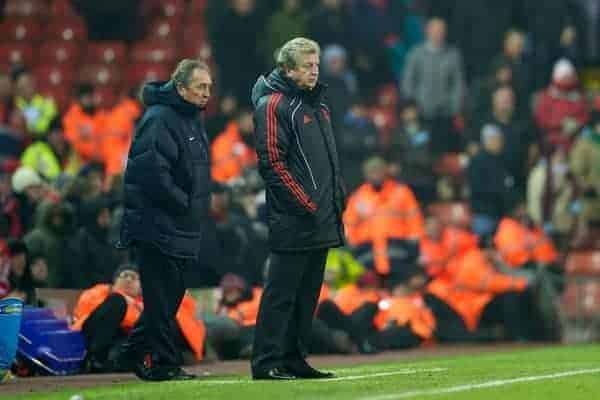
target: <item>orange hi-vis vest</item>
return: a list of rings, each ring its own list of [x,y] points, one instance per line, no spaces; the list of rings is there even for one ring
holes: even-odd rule
[[[454,227],[446,227],[443,232],[439,241],[435,241],[425,236],[420,242],[420,248],[421,256],[426,267],[428,275],[434,277],[442,273],[449,260],[455,257],[459,257],[471,250],[478,248],[478,240],[477,236],[465,230]]]
[[[176,315],[176,319],[186,341],[193,352],[197,361],[201,361],[203,359],[204,347],[206,336],[206,329],[203,321],[196,318],[196,312],[197,304],[193,297],[188,293],[186,293],[182,300],[181,304]]]
[[[420,250],[420,256],[429,277],[436,277],[444,271],[446,265],[450,258],[448,252],[442,242],[443,241],[435,241],[426,236],[419,242]]]
[[[117,293],[123,296],[127,304],[126,314],[121,322],[120,326],[124,331],[128,332],[132,329],[139,318],[143,309],[143,303],[141,298],[133,298],[117,290],[113,290],[109,284],[98,284],[89,289],[83,291],[78,300],[74,312],[74,322],[71,328],[75,330],[81,330],[86,320],[108,297],[112,293]]]
[[[65,138],[84,162],[95,161],[104,161],[103,152],[103,135],[105,134],[106,114],[102,110],[92,116],[84,113],[82,108],[79,104],[73,103],[63,118],[63,125]]]
[[[379,302],[379,309],[373,320],[373,324],[378,331],[384,330],[389,324],[393,322],[398,326],[409,326],[414,334],[425,340],[432,339],[436,326],[436,320],[434,315],[425,303],[421,294],[416,295],[385,298]]]
[[[545,264],[552,263],[556,261],[558,257],[558,253],[551,240],[543,231],[541,228],[536,228],[530,229],[522,224],[518,221],[510,218],[504,218],[500,223],[494,238],[494,243],[504,262],[514,268],[518,268],[529,262],[535,262]]]
[[[515,277],[497,272],[494,267],[488,260],[484,252],[478,249],[470,251],[463,256],[453,258],[448,264],[444,274],[430,282],[427,288],[427,292],[442,300],[461,316],[468,330],[473,331],[477,329],[482,314],[486,306],[496,295],[511,291],[524,291],[528,283],[525,278]]]
[[[242,139],[237,122],[230,122],[225,129],[214,141],[211,147],[211,159],[212,163],[211,170],[213,180],[223,183],[226,183],[237,178],[241,177],[245,169],[257,165],[258,160],[256,151],[245,143]]]
[[[376,289],[360,289],[357,285],[353,284],[344,287],[338,291],[334,299],[334,302],[345,315],[350,315],[366,303],[378,303],[381,298],[380,292]]]
[[[368,243],[372,244],[374,253],[375,267],[380,274],[387,275],[390,271],[390,263],[388,255],[388,243],[389,239],[410,240],[418,240],[423,236],[424,228],[423,217],[418,202],[409,187],[390,179],[384,182],[382,188],[378,193],[369,182],[362,185],[350,196],[344,216],[344,223],[348,241],[350,245],[355,246]]]
[[[239,303],[233,306],[226,307],[226,311],[227,315],[241,326],[248,327],[256,325],[261,298],[263,291],[261,288],[254,288],[252,291],[253,295],[251,299]]]
[[[101,140],[102,150],[102,158],[105,164],[107,176],[113,176],[122,173],[125,168],[128,154],[135,128],[135,122],[141,114],[141,108],[137,102],[129,98],[125,98],[116,105],[105,114],[105,131],[102,136]]]

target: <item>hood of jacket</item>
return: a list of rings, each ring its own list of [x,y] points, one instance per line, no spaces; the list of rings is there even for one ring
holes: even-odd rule
[[[201,108],[183,99],[176,89],[175,84],[171,81],[155,81],[144,84],[141,94],[141,100],[144,105],[148,107],[154,105],[165,105],[173,108],[180,113],[191,116],[199,112]]]
[[[263,74],[259,77],[252,90],[252,94],[251,98],[253,106],[256,108],[260,99],[274,93],[281,93],[286,96],[291,98],[296,97],[302,97],[304,101],[313,104],[320,100],[326,87],[323,83],[319,82],[313,90],[305,90],[300,88],[296,83],[286,76],[276,67],[266,78]]]

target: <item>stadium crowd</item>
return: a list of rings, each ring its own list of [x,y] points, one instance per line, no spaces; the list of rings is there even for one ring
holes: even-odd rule
[[[493,0],[348,0],[112,1],[94,2],[50,0],[5,0],[0,32],[28,18],[38,22],[68,13],[86,27],[87,36],[61,37],[38,44],[43,51],[51,41],[81,49],[81,58],[73,66],[78,78],[55,83],[44,69],[65,62],[49,50],[40,52],[37,64],[26,52],[0,61],[0,296],[19,296],[29,304],[38,305],[36,287],[84,290],[74,311],[73,329],[81,330],[88,341],[89,370],[118,370],[110,351],[130,330],[144,305],[134,255],[115,248],[122,208],[122,175],[136,122],[143,110],[135,92],[149,78],[169,79],[162,70],[180,56],[196,56],[211,63],[218,91],[205,116],[211,143],[212,179],[211,227],[205,232],[200,260],[188,273],[189,287],[218,287],[220,295],[213,310],[200,312],[193,297],[187,294],[177,316],[182,350],[196,361],[209,357],[228,359],[249,356],[268,253],[264,189],[256,168],[250,90],[258,76],[272,70],[277,47],[293,36],[308,36],[321,44],[321,80],[328,85],[327,98],[349,196],[344,217],[347,246],[330,252],[314,327],[312,351],[316,353],[368,353],[448,342],[561,340],[556,302],[564,289],[564,257],[571,249],[584,246],[600,223],[600,99],[582,85],[578,72],[600,61],[600,0],[497,1]],[[110,65],[88,73],[85,51],[105,45],[115,58],[128,59],[116,49],[129,49],[130,60],[160,65],[141,74],[125,73],[127,62],[113,62],[105,50],[91,66]],[[440,212],[448,202],[463,202],[466,213]],[[0,51],[21,39],[5,34]],[[113,82],[113,70],[128,78]]]

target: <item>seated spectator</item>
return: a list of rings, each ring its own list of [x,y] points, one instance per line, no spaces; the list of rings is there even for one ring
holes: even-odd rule
[[[5,240],[9,238],[20,238],[23,233],[23,227],[21,218],[19,201],[17,197],[13,192],[11,185],[11,175],[4,171],[0,171],[0,240]]]
[[[372,268],[379,274],[392,280],[396,279],[402,280],[403,275],[409,271],[418,254],[418,247],[417,243],[423,233],[423,219],[419,205],[409,187],[387,177],[387,164],[383,159],[375,157],[364,163],[364,171],[366,182],[361,186],[350,196],[344,215],[344,222],[348,240],[358,260],[368,268]]]
[[[217,135],[224,131],[228,123],[235,118],[239,110],[238,103],[235,97],[230,93],[224,93],[219,99],[218,108],[215,113],[215,114],[206,118],[206,129],[209,140],[212,144]]]
[[[35,138],[43,138],[48,130],[52,121],[58,116],[58,110],[55,102],[52,98],[41,95],[37,91],[35,79],[29,70],[25,69],[18,69],[13,75],[15,108],[21,112],[25,119],[27,132]]]
[[[427,39],[424,44],[416,47],[410,52],[407,58],[402,85],[402,93],[405,98],[414,100],[432,129],[432,150],[436,153],[448,152],[453,146],[456,138],[451,135],[453,118],[459,114],[463,96],[464,84],[463,67],[460,52],[456,49],[446,45],[446,22],[438,18],[433,18],[427,24],[426,33]]]
[[[431,142],[432,138],[430,130],[423,122],[417,104],[413,102],[406,102],[402,108],[400,116],[401,123],[399,127],[392,132],[391,142],[387,152],[387,158],[390,163],[390,167],[397,172],[397,178],[411,187],[420,203],[427,205],[435,199],[436,191],[436,180],[433,170],[434,158],[431,151]]]
[[[548,232],[557,239],[557,243],[562,243],[572,231],[575,225],[575,215],[573,211],[573,206],[576,199],[576,178],[570,170],[566,152],[562,148],[557,148],[547,157],[541,158],[531,171],[528,179],[527,194],[527,211],[529,216],[537,226],[541,226]]]
[[[526,208],[524,203],[519,203],[514,209],[510,216],[504,217],[500,222],[494,238],[494,244],[503,262],[513,268],[528,268],[534,270],[539,266],[548,266],[557,262],[558,258],[558,254],[551,239],[546,235],[542,229],[534,224],[532,219],[526,214]]]
[[[99,197],[82,202],[80,213],[80,227],[74,237],[66,245],[64,264],[65,277],[64,287],[84,289],[100,283],[110,283],[114,272],[123,261],[118,251],[108,239],[111,222],[111,210],[108,198]]]
[[[501,156],[504,148],[504,140],[502,131],[493,125],[487,125],[483,127],[481,136],[482,148],[472,159],[468,167],[467,176],[471,193],[470,204],[473,214],[472,229],[484,242],[491,237],[495,231],[500,218],[510,210],[513,196],[512,191],[514,187],[514,179],[510,174]]]
[[[229,122],[224,131],[220,133],[211,145],[211,169],[213,180],[224,184],[231,183],[235,180],[241,178],[246,169],[256,167],[258,161],[254,141],[254,126],[252,118],[252,112],[246,109],[241,109],[235,120]]]
[[[396,284],[390,296],[385,297],[378,303],[378,310],[373,322],[378,332],[373,340],[381,350],[399,350],[418,346],[423,343],[433,340],[436,327],[435,316],[425,304],[422,293],[427,280],[423,272],[419,271],[404,284]]]
[[[7,296],[21,298],[25,304],[32,305],[37,305],[35,290],[36,287],[44,287],[46,284],[44,277],[44,265],[40,260],[36,260],[34,267],[35,273],[33,273],[32,268],[31,261],[28,255],[28,251],[23,241],[19,240],[9,240],[5,249],[7,252],[5,260],[9,269],[8,280],[10,291]]]
[[[64,281],[67,277],[64,270],[65,252],[66,245],[72,234],[73,226],[73,210],[68,204],[61,202],[54,202],[46,201],[40,205],[38,212],[37,223],[34,229],[25,235],[24,240],[30,255],[34,263],[37,258],[43,258],[47,264],[48,274],[48,287],[55,288],[63,287]]]
[[[137,267],[133,265],[124,264],[115,272],[112,284],[98,284],[84,291],[79,298],[74,313],[74,322],[72,329],[81,331],[86,339],[86,345],[88,353],[86,363],[87,372],[115,372],[128,370],[128,366],[122,363],[121,346],[125,341],[138,320],[143,310],[143,302],[139,275]],[[192,352],[196,361],[200,361],[203,357],[205,334],[205,328],[203,323],[195,319],[195,302],[190,295],[186,294],[176,315],[176,321],[178,325],[176,342],[181,352]]]
[[[581,235],[585,233],[591,224],[600,224],[600,168],[599,164],[600,158],[600,112],[594,112],[589,126],[577,139],[570,155],[570,168],[577,181],[578,187],[580,194],[579,203],[581,206],[581,218],[582,228]]]
[[[580,88],[575,68],[571,62],[565,59],[560,59],[554,66],[551,83],[541,94],[535,109],[535,120],[546,142],[554,146],[564,146],[570,148],[581,128],[588,122],[589,114],[587,102],[584,94]]]
[[[378,130],[368,113],[368,105],[366,101],[358,99],[353,102],[344,117],[341,127],[337,131],[337,146],[342,167],[341,171],[348,191],[353,191],[361,184],[363,175],[362,172],[362,165],[370,156],[378,150],[380,140]]]
[[[326,262],[324,281],[334,289],[339,289],[345,286],[356,283],[357,280],[363,275],[365,268],[356,260],[348,249],[342,248],[334,248],[329,250]]]
[[[80,166],[80,161],[76,153],[73,152],[68,142],[64,139],[62,124],[60,118],[55,118],[49,127],[45,140],[39,140],[33,143],[26,148],[21,157],[21,165],[29,167],[45,178],[49,182],[53,182],[62,174],[66,174],[70,176],[75,176],[79,170]]]
[[[96,101],[94,96],[95,90],[91,84],[80,84],[76,91],[76,99],[70,106],[63,118],[64,133],[65,137],[84,163],[103,160],[103,151],[102,142],[106,129],[105,123],[106,123],[105,113],[97,109]]]
[[[530,95],[533,89],[533,85],[531,64],[529,60],[525,58],[524,54],[525,44],[525,34],[519,30],[511,29],[505,35],[504,39],[503,52],[496,56],[491,65],[509,64],[512,74],[512,81],[516,89],[516,92],[523,96],[523,102],[528,108]]]
[[[434,335],[440,342],[456,342],[501,339],[494,329],[489,327],[499,323],[503,326],[505,339],[512,340],[531,339],[529,312],[525,297],[528,281],[523,277],[515,277],[497,272],[493,263],[483,250],[475,249],[468,252],[462,257],[456,257],[449,262],[443,273],[428,284],[424,302],[433,313],[437,322],[437,326]]]
[[[33,169],[26,167],[20,167],[14,173],[11,178],[12,189],[14,193],[17,203],[14,207],[18,210],[20,223],[23,232],[28,232],[33,228],[35,223],[34,219],[37,207],[47,196],[47,189],[39,175]]]

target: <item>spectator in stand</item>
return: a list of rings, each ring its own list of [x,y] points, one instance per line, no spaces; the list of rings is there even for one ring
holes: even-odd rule
[[[309,18],[309,36],[320,44],[324,48],[328,45],[336,44],[346,47],[351,44],[349,33],[349,18],[343,0],[320,0],[319,4]]]
[[[600,225],[600,111],[594,111],[590,124],[577,139],[570,155],[570,164],[571,170],[577,181],[580,193],[579,204],[581,208],[581,230],[580,235],[585,235],[591,224]]]
[[[379,146],[378,130],[368,114],[368,104],[363,100],[357,98],[350,108],[344,119],[341,129],[337,130],[337,141],[344,181],[349,192],[354,191],[362,182],[363,175],[362,166],[367,159],[378,150]]]
[[[514,187],[514,179],[510,174],[501,156],[504,149],[504,140],[502,131],[494,125],[485,125],[482,130],[481,138],[482,148],[472,159],[468,167],[467,176],[471,193],[470,204],[473,214],[472,229],[484,242],[491,237],[495,231],[500,218],[506,214],[511,208],[512,196],[511,192]]]
[[[238,113],[235,119],[228,123],[224,131],[220,133],[211,145],[211,171],[213,180],[220,183],[229,184],[236,180],[241,178],[246,169],[256,167],[258,162],[255,147],[254,138],[254,126],[252,112],[248,109],[243,108]]]
[[[78,173],[80,166],[80,161],[76,153],[72,150],[70,145],[65,139],[61,120],[57,116],[50,125],[45,140],[38,140],[27,147],[21,157],[21,165],[26,166],[34,170],[48,182],[54,182],[63,174],[73,177]]]
[[[545,0],[543,7],[537,0],[524,0],[519,2],[521,9],[521,18],[526,31],[530,33],[532,48],[533,67],[535,72],[534,81],[534,90],[540,89],[550,78],[552,64],[561,57],[566,57],[574,61],[565,51],[576,42],[577,28],[584,20],[575,1],[567,0]]]
[[[216,20],[209,20],[209,24],[215,60],[219,68],[219,75],[222,85],[221,89],[227,92],[232,92],[240,104],[247,105],[250,100],[250,90],[247,83],[254,81],[263,69],[262,58],[256,56],[256,50],[259,46],[259,40],[265,23],[262,15],[257,8],[255,0],[232,0],[222,16]]]
[[[141,10],[142,0],[136,0],[120,1],[116,0],[100,1],[71,0],[71,1],[76,10],[82,15],[86,22],[89,40],[108,41],[108,40],[119,41],[126,41],[130,42],[140,38],[144,25]]]
[[[73,239],[68,241],[66,249],[64,261],[65,278],[64,287],[83,289],[98,283],[109,283],[114,272],[123,261],[123,257],[108,239],[109,230],[111,225],[111,211],[109,200],[102,196],[82,202],[80,213],[80,227]]]
[[[63,287],[64,282],[67,277],[64,270],[65,254],[67,243],[73,232],[73,211],[67,203],[46,201],[40,205],[36,225],[34,229],[25,235],[24,240],[33,261],[32,270],[34,272],[36,260],[41,259],[47,264],[48,286],[52,288],[58,288]]]
[[[400,115],[400,126],[392,132],[391,142],[387,152],[387,158],[392,169],[397,172],[397,178],[411,187],[420,203],[426,205],[435,200],[436,190],[436,178],[433,171],[434,160],[431,150],[431,133],[421,117],[417,103],[408,100],[402,107]]]
[[[472,82],[488,73],[490,60],[500,52],[504,35],[514,23],[518,1],[510,0],[499,2],[495,0],[462,0],[453,2],[454,6],[451,13],[450,28],[450,35],[456,45],[460,47],[464,57],[465,71],[468,82]]]
[[[329,86],[326,93],[327,103],[331,108],[332,124],[335,129],[340,127],[343,122],[344,117],[350,108],[352,98],[356,96],[358,88],[356,76],[348,65],[348,55],[346,49],[338,45],[330,45],[323,49],[322,60],[322,81]]]
[[[506,33],[504,40],[504,45],[502,53],[498,54],[491,65],[499,65],[506,64],[510,66],[512,74],[512,80],[517,92],[523,96],[523,100],[528,110],[530,96],[533,90],[533,84],[531,62],[524,56],[525,41],[525,37],[524,33],[518,30],[512,29]]]
[[[515,179],[515,184],[514,188],[518,190],[521,195],[524,195],[526,188],[528,167],[531,160],[535,159],[539,152],[539,148],[534,133],[534,128],[527,121],[519,120],[516,110],[516,100],[512,87],[508,86],[504,86],[496,89],[492,95],[492,107],[490,115],[483,120],[483,125],[490,125],[495,127],[501,131],[504,141],[502,156],[503,162],[511,176]],[[472,147],[477,147],[477,145],[472,145]]]
[[[301,0],[283,0],[281,8],[269,17],[267,22],[264,41],[265,51],[265,64],[269,67],[273,67],[275,63],[276,53],[283,44],[294,37],[302,37],[306,35],[307,29],[307,17],[305,14],[303,5]]]
[[[93,85],[84,83],[78,86],[76,92],[76,98],[67,111],[63,118],[64,133],[67,140],[79,156],[84,163],[92,161],[102,161],[103,157],[102,145],[103,137],[105,130],[105,113],[97,109],[97,103],[95,97],[95,89]]]
[[[227,125],[238,113],[239,109],[238,102],[234,95],[230,93],[226,93],[220,97],[218,107],[216,114],[208,118],[207,119],[206,124],[207,134],[211,143],[222,132],[224,131]]]
[[[581,46],[581,50],[584,56],[583,62],[587,65],[596,65],[600,59],[600,42],[599,38],[600,28],[600,3],[596,0],[575,0],[575,3],[579,5],[580,18],[577,21],[577,31],[578,41]]]
[[[15,108],[21,112],[25,119],[27,132],[32,136],[36,138],[43,138],[53,120],[58,114],[57,106],[55,102],[52,98],[44,96],[37,92],[36,83],[35,79],[29,70],[23,68],[15,70],[13,74],[14,96]]]
[[[402,93],[405,98],[415,100],[421,111],[423,116],[429,123],[432,128],[432,151],[437,152],[444,152],[451,148],[456,139],[451,135],[453,118],[460,113],[464,87],[463,70],[460,52],[456,49],[446,45],[446,22],[438,18],[433,18],[428,22],[426,31],[427,39],[426,43],[415,48],[408,55],[402,82]]]
[[[576,179],[569,167],[568,156],[564,149],[558,148],[551,152],[551,156],[540,159],[529,174],[527,190],[527,209],[529,217],[539,226],[543,226],[545,231],[550,232],[562,249],[567,242],[566,239],[575,226],[575,216],[573,209],[576,193]]]
[[[20,223],[23,233],[32,229],[35,223],[34,219],[38,205],[42,202],[47,194],[47,190],[40,176],[33,170],[27,167],[20,167],[14,173],[11,178],[12,189],[14,193],[17,202],[16,209],[18,210]]]
[[[403,281],[404,277],[409,276],[418,255],[418,242],[423,233],[423,217],[418,203],[409,187],[395,181],[387,176],[388,167],[386,162],[377,156],[368,160],[364,165],[365,183],[356,190],[349,198],[344,216],[344,222],[348,240],[358,261],[362,263],[368,268],[372,268],[380,275],[387,278],[391,282]]]
[[[580,130],[588,121],[589,117],[588,105],[584,94],[580,88],[575,68],[571,62],[565,59],[561,59],[554,66],[551,83],[540,96],[535,111],[535,120],[543,136],[543,141],[554,146],[565,146],[569,149]]]
[[[9,238],[17,239],[22,236],[24,229],[22,224],[20,204],[19,200],[13,191],[11,185],[11,176],[8,172],[0,171],[0,241]]]
[[[14,105],[13,94],[13,84],[10,75],[4,72],[0,72],[0,125],[7,125],[10,119],[13,109]]]

